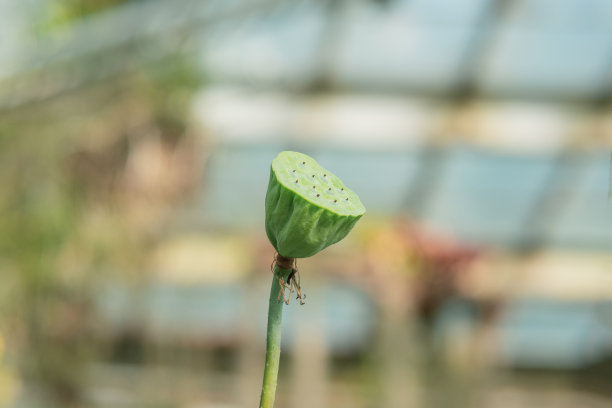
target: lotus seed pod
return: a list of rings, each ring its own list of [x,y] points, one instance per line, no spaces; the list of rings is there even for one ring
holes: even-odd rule
[[[269,183],[265,201],[266,221],[266,233],[271,243],[280,255],[291,258],[302,258],[311,256],[344,238],[365,212],[365,208],[356,194],[345,186],[340,179],[322,167],[312,158],[299,152],[283,151],[272,161]]]

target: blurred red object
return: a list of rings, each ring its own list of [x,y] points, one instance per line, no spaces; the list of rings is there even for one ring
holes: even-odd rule
[[[459,280],[469,264],[480,254],[481,250],[471,246],[463,244],[450,237],[436,234],[412,222],[403,220],[397,224],[397,234],[414,265],[416,272],[415,279],[411,280],[415,310],[419,317],[425,321],[430,321],[433,317],[441,304],[447,299],[459,294]]]

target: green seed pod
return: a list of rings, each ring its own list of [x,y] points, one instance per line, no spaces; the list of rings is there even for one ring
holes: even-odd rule
[[[302,258],[311,256],[344,238],[365,212],[365,208],[356,194],[345,186],[340,179],[319,165],[315,160],[304,154],[290,151],[283,151],[272,161],[269,183],[265,201],[266,219],[266,233],[271,243],[280,255],[291,258]]]

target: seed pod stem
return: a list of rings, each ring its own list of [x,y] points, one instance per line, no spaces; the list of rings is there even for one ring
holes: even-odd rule
[[[281,290],[279,279],[285,281],[292,271],[291,269],[284,269],[275,264],[270,293],[267,329],[266,352],[266,359],[261,397],[260,402],[260,408],[272,408],[274,404],[278,373],[280,356],[280,351],[281,333],[283,301],[278,299],[278,295]]]

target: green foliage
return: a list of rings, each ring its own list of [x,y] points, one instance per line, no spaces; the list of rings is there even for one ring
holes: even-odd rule
[[[101,12],[119,4],[135,0],[54,0],[46,3],[46,10],[45,17],[41,23],[39,28],[46,30],[52,30],[70,23],[81,18]]]
[[[78,406],[87,365],[93,359],[102,358],[96,340],[94,297],[101,283],[110,276],[128,281],[143,278],[145,250],[157,237],[157,227],[173,201],[187,195],[176,179],[163,178],[165,185],[141,183],[130,171],[130,158],[144,151],[151,141],[169,156],[189,144],[187,128],[192,96],[200,87],[200,75],[188,57],[175,55],[152,65],[135,65],[123,75],[39,102],[0,112],[0,301],[0,329],[16,358],[15,363],[26,384],[41,384],[55,401],[46,401],[47,406]],[[153,156],[148,158],[163,166],[165,156]],[[181,173],[178,178],[183,184],[187,178]],[[180,165],[190,171],[189,164],[184,161]]]

